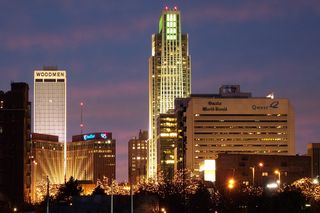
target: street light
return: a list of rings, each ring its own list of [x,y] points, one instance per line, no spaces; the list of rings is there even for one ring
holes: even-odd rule
[[[165,208],[161,208],[161,213],[166,213],[166,209]]]
[[[279,187],[280,189],[281,179],[281,174],[280,170],[277,169],[273,172],[278,175],[278,181]]]

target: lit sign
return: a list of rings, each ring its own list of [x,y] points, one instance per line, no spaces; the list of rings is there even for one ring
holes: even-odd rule
[[[267,110],[273,108],[271,109],[275,109],[279,108],[279,101],[276,101],[272,102],[269,106],[267,105],[252,105],[252,109],[255,110]]]
[[[86,140],[95,139],[96,137],[96,135],[94,134],[90,134],[86,135],[83,135],[83,139]]]
[[[101,138],[106,139],[107,139],[107,134],[106,133],[102,133],[100,134]]]
[[[101,139],[110,139],[112,138],[111,133],[105,132],[103,133],[94,133],[86,134],[82,135],[82,139],[86,141],[86,140]]]
[[[64,79],[66,76],[66,72],[64,71],[35,71],[34,76],[36,78],[47,78],[51,79],[60,78]]]

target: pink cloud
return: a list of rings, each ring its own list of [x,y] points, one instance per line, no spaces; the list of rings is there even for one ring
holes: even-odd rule
[[[320,10],[320,6],[319,1],[313,0],[307,1],[291,0],[286,2],[272,1],[256,1],[248,0],[246,1],[242,1],[236,7],[235,5],[229,6],[218,4],[204,5],[199,7],[195,7],[185,15],[186,21],[196,23],[196,22],[209,21],[207,20],[218,22],[241,22],[255,20],[261,20],[301,13],[303,9],[319,15]]]
[[[3,33],[0,37],[0,41],[4,47],[11,50],[22,49],[27,49],[35,47],[39,47],[48,49],[53,50],[56,48],[75,47],[83,44],[92,42],[96,41],[100,39],[107,40],[121,40],[129,38],[131,34],[142,32],[147,28],[153,24],[153,20],[147,17],[138,17],[134,19],[129,23],[110,23],[108,22],[100,24],[88,26],[81,26],[74,28],[72,28],[62,33],[58,32],[27,34],[17,34]]]
[[[147,89],[147,87],[148,83],[144,81],[135,81],[131,80],[133,81],[124,81],[117,83],[109,82],[105,84],[91,84],[87,86],[73,86],[71,89],[70,94],[73,98],[80,99],[83,97],[97,98],[102,97],[110,98],[113,97],[119,97],[119,95],[133,96],[137,96],[143,94]]]

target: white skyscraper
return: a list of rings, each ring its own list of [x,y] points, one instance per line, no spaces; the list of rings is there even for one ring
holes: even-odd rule
[[[157,133],[157,125],[156,127],[158,116],[162,113],[167,113],[169,109],[174,109],[174,102],[175,98],[188,97],[191,92],[191,65],[188,47],[188,34],[181,34],[181,17],[180,12],[175,6],[172,10],[166,7],[162,12],[159,22],[159,33],[152,35],[152,55],[149,59],[149,136],[148,159],[148,177],[156,177],[159,157],[157,141],[156,139]]]
[[[64,142],[64,169],[66,169],[66,108],[67,84],[66,71],[59,70],[55,67],[44,67],[43,70],[35,70],[34,73],[34,112],[34,125],[33,132],[37,133],[55,135],[59,137],[59,142]]]

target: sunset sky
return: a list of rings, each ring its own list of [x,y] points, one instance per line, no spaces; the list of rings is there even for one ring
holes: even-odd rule
[[[80,101],[85,102],[84,115],[85,132],[111,131],[117,142],[117,179],[121,181],[127,179],[127,141],[138,134],[139,129],[148,129],[148,59],[151,54],[151,35],[158,31],[158,19],[162,10],[166,5],[170,7],[177,6],[181,10],[182,22],[182,31],[189,34],[189,41],[192,64],[192,93],[217,93],[220,86],[224,84],[239,84],[243,92],[252,92],[254,96],[265,96],[272,92],[278,97],[290,99],[296,114],[296,152],[303,155],[306,151],[306,144],[312,141],[320,141],[320,0],[242,0],[236,1],[226,0],[222,1],[210,0],[193,1],[127,0],[110,1],[96,0],[57,0],[53,1],[33,0],[24,1],[0,0],[0,90],[9,90],[11,81],[26,82],[30,85],[30,101],[33,93],[33,70],[40,69],[45,65],[52,65],[67,71],[68,85],[68,138],[76,134],[80,134]]]

